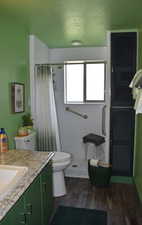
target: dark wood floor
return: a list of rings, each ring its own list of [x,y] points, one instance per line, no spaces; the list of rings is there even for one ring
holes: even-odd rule
[[[72,178],[66,178],[67,190],[68,192],[66,196],[56,198],[55,201],[55,205],[57,208],[59,204],[60,205],[78,207],[103,210],[107,211],[108,217],[108,221],[107,225],[142,225],[142,207],[138,198],[136,191],[135,186],[130,184],[113,184],[108,188],[96,188],[91,186],[88,179]]]

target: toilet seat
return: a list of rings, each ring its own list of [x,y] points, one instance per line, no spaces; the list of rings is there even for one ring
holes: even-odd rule
[[[71,155],[69,153],[61,152],[55,152],[55,154],[52,159],[53,163],[59,163],[67,161],[71,159]]]

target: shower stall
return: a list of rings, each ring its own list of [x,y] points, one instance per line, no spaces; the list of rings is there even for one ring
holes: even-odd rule
[[[96,157],[103,162],[108,163],[109,161],[109,104],[110,104],[108,99],[109,93],[109,84],[108,77],[106,78],[107,82],[105,92],[106,97],[105,102],[101,103],[91,104],[65,104],[64,101],[64,67],[60,68],[56,67],[54,68],[55,80],[55,96],[58,116],[59,122],[60,135],[61,139],[62,151],[64,151],[72,154],[72,161],[71,165],[67,168],[65,172],[66,176],[73,177],[79,177],[88,178],[88,159]],[[105,137],[105,143],[97,147],[94,144],[90,143],[87,144],[83,143],[83,137],[90,133],[94,133]]]
[[[88,177],[88,172],[87,159],[85,155],[86,150],[86,146],[83,142],[83,137],[89,133],[93,133],[105,136],[105,143],[98,147],[98,150],[99,158],[106,163],[109,162],[109,127],[110,91],[110,80],[109,76],[106,76],[105,84],[105,101],[96,103],[94,104],[90,103],[84,104],[65,104],[64,99],[64,62],[68,60],[76,60],[81,59],[85,61],[87,59],[99,61],[107,61],[107,47],[81,48],[54,49],[50,49],[38,40],[32,37],[31,36],[30,43],[30,70],[31,92],[31,104],[32,114],[35,118],[35,103],[36,93],[34,92],[35,78],[35,64],[47,64],[53,67],[54,81],[54,89],[55,99],[59,129],[61,151],[69,153],[72,155],[72,162],[70,166],[66,171],[66,176],[77,177]],[[89,143],[88,148],[88,153],[87,157],[93,157],[95,149],[94,144]],[[108,74],[109,66],[107,64],[106,70],[106,74]],[[78,113],[76,114],[69,112],[72,110]],[[83,115],[83,117],[78,115],[79,114]],[[46,95],[44,98],[46,99]]]

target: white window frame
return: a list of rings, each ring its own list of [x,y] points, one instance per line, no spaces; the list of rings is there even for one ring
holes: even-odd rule
[[[106,61],[67,61],[69,62],[65,62],[64,69],[64,104],[89,104],[104,103],[106,99],[105,93],[106,91]],[[104,99],[102,100],[87,100],[86,97],[86,65],[89,64],[100,64],[98,63],[103,64],[104,64]],[[67,84],[66,69],[66,65],[69,64],[83,64],[84,66],[84,72],[83,77],[84,75],[83,88],[83,101],[81,102],[76,102],[78,101],[73,102],[72,100],[72,102],[68,102],[67,99]]]

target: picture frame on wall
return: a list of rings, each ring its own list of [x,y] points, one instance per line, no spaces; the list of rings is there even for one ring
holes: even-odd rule
[[[11,82],[11,97],[12,109],[12,113],[21,113],[25,111],[25,85],[22,83],[13,82],[12,84]]]

